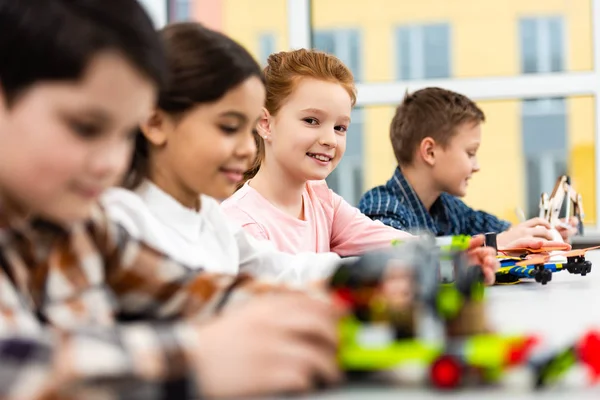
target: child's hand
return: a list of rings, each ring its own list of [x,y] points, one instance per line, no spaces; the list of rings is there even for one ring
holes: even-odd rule
[[[527,248],[535,250],[546,246],[550,247],[555,246],[565,246],[565,242],[555,241],[551,241],[543,240],[535,238],[527,237],[529,238],[521,238],[507,244],[506,248]],[[567,250],[571,250],[571,245],[567,244],[568,246]],[[523,252],[518,252],[519,255]]]
[[[478,235],[471,238],[470,245],[468,252],[469,260],[469,265],[477,265],[481,266],[484,276],[484,280],[485,284],[490,285],[494,284],[495,280],[495,273],[500,268],[500,264],[497,258],[495,249],[491,247],[481,247],[485,241],[485,237],[482,235]]]
[[[198,347],[193,351],[192,363],[199,375],[199,381],[203,394],[208,397],[241,397],[311,390],[319,383],[331,384],[339,382],[341,378],[336,359],[338,314],[330,303],[301,294],[278,294],[262,296],[228,312],[205,325],[198,336]]]
[[[576,217],[571,217],[568,221],[564,218],[560,220],[561,224],[555,227],[560,234],[562,238],[565,242],[569,242],[571,237],[577,234],[578,232],[579,219]]]
[[[507,230],[497,235],[497,243],[500,248],[504,247],[508,247],[508,244],[522,238],[534,238],[548,240],[553,240],[552,228],[549,222],[542,218],[537,217],[528,220]]]

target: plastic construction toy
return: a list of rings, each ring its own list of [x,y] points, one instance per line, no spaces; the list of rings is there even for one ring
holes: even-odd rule
[[[591,332],[568,348],[549,351],[543,348],[539,337],[527,335],[505,335],[489,333],[485,323],[485,309],[483,277],[480,268],[467,266],[466,250],[443,250],[432,237],[403,242],[388,251],[367,253],[351,263],[343,264],[331,279],[330,283],[334,296],[350,310],[341,323],[338,359],[343,369],[351,375],[418,367],[418,371],[424,371],[421,382],[434,388],[448,390],[471,384],[509,384],[515,376],[529,388],[547,387],[564,379],[575,366],[582,365],[589,371],[588,385],[600,380],[600,333]],[[412,279],[414,294],[412,303],[395,309],[393,298],[388,297],[383,289],[386,276],[394,269],[402,270]],[[443,283],[440,279],[441,259],[452,258],[455,278],[452,283]]]
[[[585,276],[591,272],[592,268],[592,263],[584,258],[587,251],[600,248],[599,246],[576,250],[568,251],[563,251],[569,248],[568,244],[563,245],[543,247],[539,249],[521,248],[507,248],[497,249],[498,254],[497,257],[501,264],[499,269],[496,273],[496,284],[512,284],[521,282],[524,279],[533,279],[537,282],[545,285],[552,280],[552,276],[554,273],[566,270],[570,273]],[[486,245],[489,241],[495,248],[495,233],[488,233],[486,236]]]
[[[429,233],[423,233],[421,236],[424,240],[431,241],[433,240],[436,247],[439,248],[439,276],[442,281],[446,283],[454,281],[455,277],[455,263],[458,261],[454,258],[464,256],[463,252],[469,249],[471,237],[467,235],[458,235],[437,237],[433,238]],[[408,241],[392,240],[392,246],[400,246]]]
[[[505,368],[519,364],[535,342],[535,338],[489,334],[485,326],[483,276],[480,268],[467,266],[466,250],[445,250],[437,244],[435,238],[422,238],[404,242],[386,252],[369,253],[360,257],[355,263],[342,266],[331,279],[331,287],[341,301],[353,311],[340,324],[341,343],[339,359],[343,368],[349,372],[363,372],[394,369],[403,365],[421,364],[428,372],[428,381],[436,388],[453,388],[476,376],[490,381],[499,377]],[[391,268],[402,268],[409,272],[416,291],[412,304],[403,310],[394,309],[380,287],[384,273]],[[440,278],[442,265],[448,259],[453,260],[454,280],[450,283],[442,283]]]
[[[539,208],[540,210],[539,217],[546,219],[553,227],[559,226],[563,224],[559,218],[561,212],[565,207],[565,220],[569,220],[570,216],[574,216],[578,218],[578,233],[583,235],[583,223],[584,213],[583,209],[582,196],[574,190],[569,177],[565,175],[558,178],[550,197],[545,192],[541,196]],[[567,202],[566,208],[564,202],[566,198]]]

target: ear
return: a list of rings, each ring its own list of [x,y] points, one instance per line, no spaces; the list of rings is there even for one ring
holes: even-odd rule
[[[435,155],[437,144],[434,139],[430,137],[425,137],[421,142],[418,150],[421,159],[427,164],[431,166],[435,165]]]
[[[171,122],[163,111],[158,109],[154,109],[149,117],[140,125],[140,129],[148,141],[155,146],[159,147],[166,143],[170,129]]]
[[[271,125],[272,117],[268,110],[263,107],[261,116],[258,121],[257,125],[257,129],[259,134],[265,141],[270,139],[271,135]]]

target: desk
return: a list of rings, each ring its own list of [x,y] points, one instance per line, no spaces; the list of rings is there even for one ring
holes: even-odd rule
[[[593,233],[588,233],[583,236],[574,236],[571,240],[571,242],[573,249],[577,249],[596,246],[600,245],[600,234],[595,232]]]
[[[590,251],[587,257],[593,264],[592,273],[586,277],[574,276],[565,271],[553,275],[553,280],[545,286],[535,283],[526,283],[508,286],[495,286],[488,289],[487,295],[491,321],[499,331],[510,333],[529,332],[542,334],[546,341],[551,345],[567,344],[587,328],[600,326],[600,251]],[[586,390],[551,390],[539,392],[511,391],[500,389],[473,389],[441,394],[434,391],[422,389],[406,389],[386,387],[379,385],[355,384],[318,394],[311,394],[300,399],[343,400],[366,399],[370,400],[433,399],[457,399],[470,400],[510,398],[512,400],[541,399],[600,399],[600,387]]]

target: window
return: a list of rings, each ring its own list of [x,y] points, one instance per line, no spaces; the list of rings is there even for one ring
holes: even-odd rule
[[[526,176],[527,216],[532,217],[538,215],[539,209],[540,194],[544,192],[550,194],[558,176],[566,174],[568,165],[566,103],[564,98],[548,98],[544,99],[528,99],[523,101],[521,109],[522,127],[522,143],[526,166]],[[520,20],[521,68],[523,74],[559,72],[564,69],[564,48],[562,19],[558,17],[544,17],[540,18],[525,18]]]
[[[275,35],[271,33],[264,33],[259,36],[259,60],[263,65],[267,65],[267,60],[270,55],[276,51],[275,40]]]
[[[363,134],[364,126],[363,109],[357,108],[352,111],[351,121],[347,134],[345,155],[335,170],[330,174],[326,180],[330,189],[341,196],[352,205],[357,206],[363,191],[364,182],[363,171]]]
[[[540,194],[545,192],[550,195],[556,180],[560,175],[567,174],[567,162],[568,154],[567,131],[566,103],[564,98],[548,98],[546,99],[538,99],[526,100],[522,102],[522,142],[526,165],[526,172],[527,216],[532,217],[538,215]]]
[[[319,30],[313,32],[313,47],[322,51],[333,54],[345,63],[352,71],[355,79],[358,83],[362,78],[362,68],[361,61],[360,40],[358,31],[351,29],[343,29],[339,30]]]
[[[170,22],[176,22],[189,21],[191,18],[191,4],[192,0],[169,0],[169,18],[168,18]]]
[[[522,73],[540,73],[559,72],[565,69],[564,61],[565,59],[564,32],[563,21],[561,17],[544,17],[540,18],[524,18],[520,20],[521,66]]]
[[[423,25],[411,25],[398,27],[396,31],[397,79],[404,80],[447,78],[450,76],[450,28],[448,24],[427,24]]]
[[[352,205],[357,205],[363,191],[363,110],[358,108],[351,113],[351,123],[348,129],[345,154],[340,163],[334,171],[327,179],[329,187]],[[359,34],[357,30],[344,29],[342,30],[320,30],[313,32],[313,47],[336,56],[352,70],[355,80],[360,81],[362,75]]]

